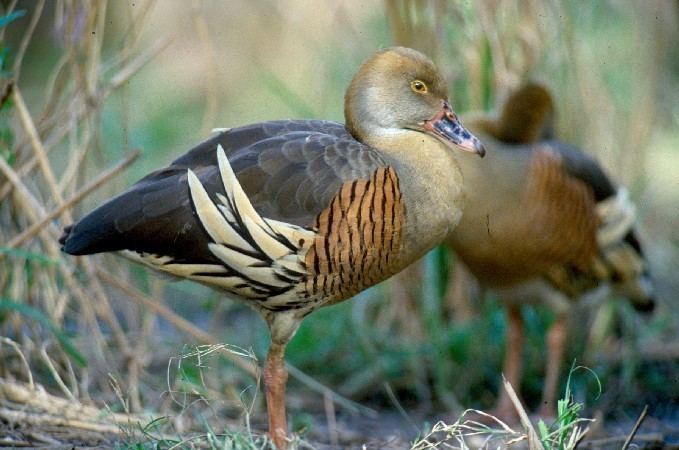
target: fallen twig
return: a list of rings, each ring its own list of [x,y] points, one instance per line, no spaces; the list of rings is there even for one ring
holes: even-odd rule
[[[15,405],[20,405],[23,411],[18,411],[5,405],[0,406],[0,417],[12,422],[66,426],[102,432],[120,433],[120,425],[129,425],[136,422],[142,423],[143,419],[127,414],[118,414],[80,403],[76,400],[58,397],[46,392],[42,386],[36,384],[34,388],[29,388],[24,385],[0,378],[0,399]]]
[[[609,448],[618,450],[623,442],[629,437],[627,436],[616,436],[612,437],[609,437],[584,441],[578,446],[578,449],[583,450],[601,450]],[[645,434],[637,434],[634,439],[635,444],[639,445],[639,448],[660,448],[659,444],[663,444],[666,438],[660,433],[647,433]]]
[[[539,437],[532,424],[529,417],[520,401],[511,384],[507,381],[503,375],[502,379],[503,381],[503,385],[519,416],[522,424],[526,431],[528,438],[528,444],[529,450],[542,450]]]
[[[639,428],[646,416],[648,411],[648,405],[645,405],[634,426],[624,443],[621,450],[627,450]]]

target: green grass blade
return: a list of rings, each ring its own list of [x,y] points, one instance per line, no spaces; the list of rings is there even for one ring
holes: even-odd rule
[[[86,367],[86,359],[75,347],[71,342],[68,336],[54,325],[50,319],[40,310],[24,304],[8,299],[0,298],[0,312],[5,311],[15,312],[32,319],[49,329],[55,336],[68,355],[81,367]]]
[[[41,263],[42,264],[47,264],[54,265],[60,263],[57,259],[50,257],[43,253],[31,252],[23,249],[17,248],[0,247],[0,255],[6,255],[11,257],[20,258]]]
[[[25,15],[26,11],[27,10],[16,10],[18,11],[14,11],[9,14],[0,17],[0,28],[5,26],[7,25],[16,19],[17,19]]]

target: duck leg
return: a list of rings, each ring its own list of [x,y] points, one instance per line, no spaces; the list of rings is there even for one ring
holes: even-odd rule
[[[567,337],[568,331],[566,314],[560,312],[556,317],[554,322],[550,328],[547,335],[547,353],[546,372],[542,404],[539,412],[542,417],[555,417],[556,409],[556,394]]]
[[[518,393],[520,387],[522,367],[522,352],[524,341],[523,321],[519,307],[515,305],[509,305],[507,308],[507,338],[504,363],[503,366],[503,373],[506,379]],[[494,413],[502,420],[509,420],[516,417],[515,408],[509,396],[505,390],[501,389]]]
[[[287,370],[285,366],[284,356],[286,344],[272,342],[266,360],[264,371],[266,398],[269,426],[269,434],[277,450],[286,450],[288,445],[287,434],[287,425],[285,401],[285,388],[288,376]]]

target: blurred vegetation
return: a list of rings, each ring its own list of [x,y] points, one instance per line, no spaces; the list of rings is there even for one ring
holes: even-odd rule
[[[594,370],[603,383],[603,393],[595,402],[596,387],[590,378],[574,376],[569,385],[577,399],[610,415],[625,417],[647,401],[653,414],[676,414],[679,409],[679,317],[674,313],[679,289],[679,102],[679,4],[669,1],[628,2],[507,0],[457,1],[389,0],[383,3],[288,1],[199,1],[172,3],[150,1],[86,2],[59,0],[2,2],[0,38],[0,334],[16,342],[37,381],[68,396],[107,405],[113,410],[152,411],[158,416],[188,409],[202,420],[227,417],[238,423],[245,403],[262,412],[263,399],[251,389],[255,364],[212,357],[208,366],[186,362],[180,372],[167,362],[187,344],[220,342],[251,349],[262,359],[268,341],[264,325],[246,306],[189,282],[169,283],[111,254],[76,259],[60,253],[56,241],[61,227],[207,137],[210,129],[280,118],[320,118],[343,121],[343,91],[360,62],[377,49],[396,44],[412,46],[432,56],[450,81],[451,99],[456,111],[491,110],[526,79],[547,83],[556,97],[558,136],[594,154],[617,180],[627,185],[638,204],[641,227],[659,289],[659,311],[649,320],[640,319],[621,301],[578,305],[573,323],[580,324],[570,340],[570,355]],[[480,291],[464,315],[448,287],[456,260],[438,248],[406,276],[379,286],[337,306],[318,311],[304,323],[286,353],[291,364],[345,397],[378,408],[403,407],[414,414],[489,407],[499,386],[505,323],[502,309],[492,294]],[[552,318],[550,311],[537,308],[523,311],[528,324],[523,393],[532,407],[541,396],[544,330]],[[324,398],[299,375],[290,381],[292,416],[323,410]],[[0,345],[0,377],[26,379],[26,372],[16,348]],[[131,162],[138,148],[143,156],[123,172],[114,166]],[[162,392],[178,390],[185,396],[182,402],[171,400]],[[98,178],[108,182],[92,192],[82,190]],[[208,333],[203,341],[190,324]]]

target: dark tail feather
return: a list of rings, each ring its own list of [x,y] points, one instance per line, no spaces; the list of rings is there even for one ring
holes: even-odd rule
[[[67,241],[71,232],[73,225],[69,225],[64,228],[63,233],[59,239],[58,241],[62,246],[62,251],[64,250],[63,247]]]
[[[647,263],[642,254],[636,253],[641,260],[637,262],[642,265],[641,272],[633,276],[625,279],[614,277],[613,286],[615,291],[629,300],[635,310],[644,313],[649,313],[653,311],[655,307],[655,289],[653,281],[646,267]],[[630,275],[628,271],[627,275]]]
[[[645,270],[637,279],[628,281],[622,285],[620,291],[629,298],[635,310],[644,313],[651,313],[655,307],[654,286],[653,281],[648,271]]]

